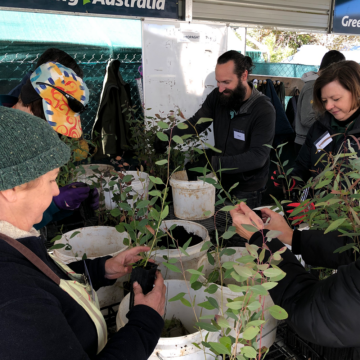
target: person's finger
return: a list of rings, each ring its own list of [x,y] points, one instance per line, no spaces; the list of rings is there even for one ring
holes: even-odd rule
[[[156,276],[156,278],[154,282],[154,288],[161,288],[159,287],[164,286],[164,280],[162,275],[160,271],[157,271]]]
[[[142,252],[148,252],[150,249],[150,247],[146,246],[136,246],[130,249],[126,250],[125,249],[124,254],[125,252],[126,251],[126,254],[127,256],[132,255],[137,255]]]
[[[277,213],[268,208],[264,208],[262,209],[261,210],[262,214],[264,214],[268,216],[269,217],[273,217],[271,216],[277,215]]]
[[[237,209],[233,209],[229,211],[231,212],[230,213],[231,217],[233,217],[237,215],[238,214],[238,210]]]
[[[134,295],[143,294],[143,292],[140,284],[136,281],[133,284],[133,289]]]
[[[131,257],[127,257],[124,262],[124,266],[130,266],[128,265],[133,264],[143,259],[142,258],[141,256],[129,256]]]
[[[240,210],[245,214],[252,211],[245,203],[246,202],[241,202],[240,205]]]

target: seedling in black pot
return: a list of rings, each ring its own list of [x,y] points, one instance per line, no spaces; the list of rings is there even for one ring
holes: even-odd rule
[[[157,269],[158,265],[149,261],[144,268],[143,261],[139,261],[139,262],[135,264],[133,269],[131,273],[130,284],[131,288],[129,310],[131,310],[134,306],[134,298],[133,284],[136,280],[141,287],[144,295],[150,292],[153,288],[154,283]]]

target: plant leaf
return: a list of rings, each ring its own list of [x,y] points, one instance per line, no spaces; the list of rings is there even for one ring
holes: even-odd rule
[[[161,132],[157,132],[157,134],[156,134],[159,139],[163,141],[169,141],[169,138],[168,137],[165,133]]]
[[[324,233],[325,234],[329,232],[337,229],[346,219],[347,218],[342,218],[338,219],[331,223],[327,228]]]
[[[211,122],[214,120],[210,118],[205,118],[204,117],[200,118],[197,122],[196,125],[207,122]]]
[[[162,159],[164,160],[160,160],[155,163],[157,165],[162,165],[167,164],[168,160],[166,159]]]
[[[201,322],[197,322],[196,324],[195,322],[195,326],[199,327],[204,330],[211,332],[217,332],[218,330],[218,328],[213,325],[206,323]]]
[[[224,345],[220,343],[214,342],[209,342],[210,345],[212,349],[214,349],[216,353],[221,354],[231,355],[228,348]]]
[[[62,248],[66,246],[65,244],[56,244],[52,246],[49,250],[53,250]]]
[[[166,263],[164,263],[162,264],[170,270],[174,272],[181,273],[181,270],[176,266],[172,264]]]
[[[254,338],[260,331],[260,329],[256,326],[250,326],[245,330],[243,334],[243,338],[246,340],[250,340]]]
[[[180,123],[176,125],[178,126],[177,127],[180,129],[187,129],[188,127],[189,126],[184,123]]]
[[[76,236],[76,235],[80,233],[80,231],[76,231],[70,236],[70,240],[71,239]]]
[[[245,346],[241,348],[241,353],[248,358],[256,358],[257,356],[257,352],[253,347],[249,346]]]
[[[183,144],[184,142],[182,138],[180,136],[176,135],[171,139],[176,143],[179,144]]]
[[[160,122],[157,122],[157,124],[160,128],[164,129],[168,129],[169,128],[169,124],[166,123],[162,121],[158,121]]]
[[[168,300],[170,302],[179,300],[184,297],[186,293],[182,292],[178,294],[172,298]]]
[[[209,148],[214,151],[218,153],[222,153],[222,151],[216,148],[210,144],[209,144],[205,142],[204,144]]]
[[[275,319],[279,320],[283,320],[289,317],[287,313],[284,309],[279,306],[275,305],[274,305],[269,308],[268,309],[270,313]]]
[[[234,265],[234,270],[241,276],[247,278],[251,277],[253,275],[251,270],[247,267],[246,266],[242,266]]]
[[[182,298],[179,300],[183,303],[182,304],[188,307],[191,307],[191,305],[189,301],[184,298]]]

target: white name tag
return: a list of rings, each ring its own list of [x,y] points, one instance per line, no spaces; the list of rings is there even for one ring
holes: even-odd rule
[[[234,138],[242,141],[245,141],[245,135],[244,131],[240,130],[234,129]]]
[[[320,149],[325,149],[325,147],[333,141],[331,137],[330,136],[329,132],[325,132],[320,138],[316,140],[314,144],[315,144],[316,148],[321,151]]]

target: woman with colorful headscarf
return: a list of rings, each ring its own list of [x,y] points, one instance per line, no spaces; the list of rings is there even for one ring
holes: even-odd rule
[[[80,115],[85,109],[89,100],[89,91],[85,83],[72,69],[68,68],[57,62],[49,62],[40,66],[35,70],[22,88],[19,98],[11,104],[11,98],[7,96],[5,106],[29,113],[46,120],[49,124],[58,134],[77,139],[81,138],[82,134]],[[59,220],[67,216],[71,215],[72,211],[80,207],[81,203],[88,198],[91,197],[91,207],[96,210],[99,205],[99,196],[96,189],[91,190],[86,184],[77,182],[68,185],[60,189],[60,194],[54,198],[50,206],[46,211],[40,224],[35,225],[38,230],[53,220]]]
[[[95,290],[103,286],[112,285],[116,279],[131,272],[131,264],[140,259],[139,253],[148,251],[150,247],[142,246],[123,251],[114,258],[108,256],[91,260],[80,261],[72,263],[67,266],[54,256],[47,253],[38,232],[33,228],[33,224],[39,222],[54,196],[58,195],[59,191],[56,181],[59,168],[69,160],[70,150],[47,124],[37,117],[16,110],[0,107],[0,131],[1,135],[0,158],[0,284],[1,291],[0,302],[0,360],[65,360],[84,360],[88,359],[111,360],[131,359],[142,360],[148,359],[158,342],[164,323],[163,319],[166,289],[161,274],[157,274],[153,290],[145,296],[142,292],[140,285],[134,282],[135,306],[127,315],[129,322],[108,340],[105,320],[100,312]],[[88,271],[87,278],[83,275],[87,266]]]

